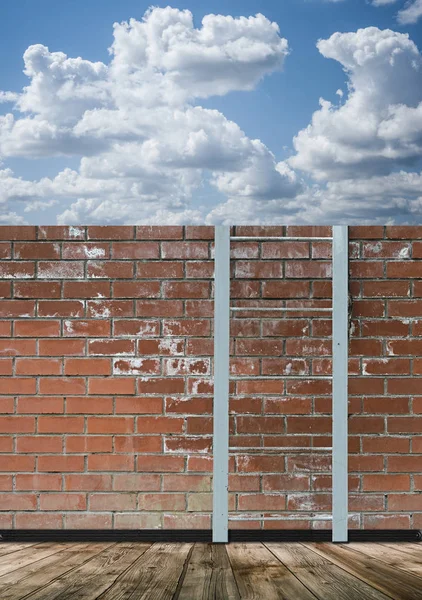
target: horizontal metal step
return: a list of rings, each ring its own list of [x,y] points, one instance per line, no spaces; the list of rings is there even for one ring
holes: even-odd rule
[[[228,450],[230,454],[241,454],[246,453],[267,454],[284,452],[293,453],[307,453],[309,454],[313,452],[331,452],[333,447],[284,447],[270,446],[268,447],[232,447]]]
[[[271,311],[282,312],[332,312],[333,308],[321,308],[305,307],[299,308],[293,307],[295,308],[285,307],[287,308],[279,307],[270,307],[266,308],[258,307],[230,307],[230,311],[242,312],[249,311],[256,312],[254,311],[263,312]]]
[[[230,236],[230,239],[234,241],[330,241],[334,238],[330,237],[323,237],[301,236],[301,237],[283,236]]]

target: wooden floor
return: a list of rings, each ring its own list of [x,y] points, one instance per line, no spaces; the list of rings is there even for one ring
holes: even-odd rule
[[[233,543],[227,546],[198,543],[1,543],[0,548],[0,599],[63,600],[133,600],[137,599],[160,600],[235,600],[239,599],[288,600],[378,600],[392,598],[398,600],[422,600],[422,543],[352,543],[345,545],[334,545],[327,543]]]

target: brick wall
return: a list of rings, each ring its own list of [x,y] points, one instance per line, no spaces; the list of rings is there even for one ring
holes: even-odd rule
[[[210,528],[212,472],[213,227],[8,227],[0,227],[0,528]],[[422,227],[350,227],[350,287],[353,297],[350,350],[350,528],[422,528],[422,394],[422,309]],[[231,382],[230,423],[232,446],[281,446],[293,449],[280,453],[235,455],[230,458],[230,508],[251,516],[249,521],[233,522],[230,527],[330,528],[330,452],[298,452],[296,448],[331,445],[331,382],[323,379],[312,381],[311,376],[331,374],[331,320],[325,313],[289,313],[237,312],[231,323],[232,375],[248,378]],[[232,303],[241,306],[305,306],[331,306],[330,242],[232,242]],[[329,227],[238,227],[235,235],[331,235]],[[287,520],[263,522],[253,511],[265,511],[266,516],[283,513]],[[297,373],[304,379],[288,379]]]

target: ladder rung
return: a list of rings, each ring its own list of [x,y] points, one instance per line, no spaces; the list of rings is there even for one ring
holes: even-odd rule
[[[270,379],[268,380],[277,379],[289,379],[310,380],[320,379],[323,380],[331,380],[332,376],[309,375],[305,375],[301,376],[300,375],[294,376],[277,375],[271,376],[265,376],[258,375],[254,376],[245,376],[229,377],[230,380],[261,380],[259,379],[265,380]]]
[[[233,447],[229,449],[230,454],[241,454],[245,453],[262,454],[270,454],[282,451],[290,453],[311,453],[315,451],[326,452],[332,451],[332,447],[270,447]]]
[[[332,516],[315,515],[315,516],[306,515],[288,516],[283,516],[259,517],[264,513],[256,513],[255,515],[247,516],[230,516],[229,514],[228,520],[233,521],[245,521],[258,520],[267,521],[290,520],[299,520],[303,519],[310,520],[324,520],[328,521],[332,520]]]
[[[259,307],[230,307],[230,311],[236,311],[240,312],[247,311],[259,311],[264,312],[268,311],[291,312],[303,312],[307,311],[316,312],[332,312],[333,308],[316,308],[308,307],[298,308],[294,307],[290,308],[274,307],[265,308]]]
[[[231,236],[230,239],[234,241],[330,241],[334,238],[330,237],[320,237],[304,236],[300,237],[282,236]]]

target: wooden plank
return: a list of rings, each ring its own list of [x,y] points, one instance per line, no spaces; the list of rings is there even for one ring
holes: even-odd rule
[[[54,579],[89,560],[112,544],[108,543],[94,543],[90,544],[84,543],[79,544],[75,543],[68,543],[65,548],[57,553],[23,567],[0,577],[0,598],[3,600],[15,600],[35,591],[41,587],[48,584]]]
[[[381,561],[365,556],[354,550],[349,549],[344,545],[338,544],[316,543],[306,543],[305,546],[310,548],[328,559],[353,575],[396,600],[421,600],[421,593],[420,578],[413,575],[394,568]]]
[[[321,556],[298,543],[266,543],[265,546],[320,600],[366,600],[390,600],[390,596],[385,595]]]
[[[93,600],[97,598],[112,585],[119,575],[123,572],[151,546],[151,544],[121,543],[110,546],[82,565],[59,577],[47,585],[27,596],[28,600],[66,600],[84,598],[84,600]]]
[[[418,542],[417,543],[405,542],[401,542],[393,543],[383,542],[381,545],[387,548],[396,550],[407,554],[411,554],[415,559],[422,559],[422,543]]]
[[[419,552],[416,558],[412,553],[404,552],[396,548],[393,544],[389,545],[385,545],[377,543],[354,543],[349,545],[350,548],[371,557],[382,561],[396,568],[402,569],[403,571],[412,573],[422,578],[422,551]]]
[[[123,573],[118,577],[111,587],[99,596],[97,600],[172,600],[176,590],[186,560],[193,545],[189,543],[155,543]]]
[[[240,600],[240,597],[227,554],[225,546],[220,544],[213,544],[197,543],[194,547],[180,591],[174,600]]]
[[[14,552],[27,548],[32,547],[37,545],[37,543],[33,542],[16,543],[12,542],[4,542],[0,543],[0,556],[13,553]]]
[[[42,543],[35,546],[27,547],[11,554],[7,554],[0,557],[0,576],[30,564],[43,558],[59,552],[64,546],[64,544],[60,544],[53,542],[45,542],[47,543]]]
[[[254,600],[258,599],[273,600],[315,600],[316,596],[312,593],[266,548],[262,544],[240,543],[233,543],[227,546],[227,551],[242,600]]]

